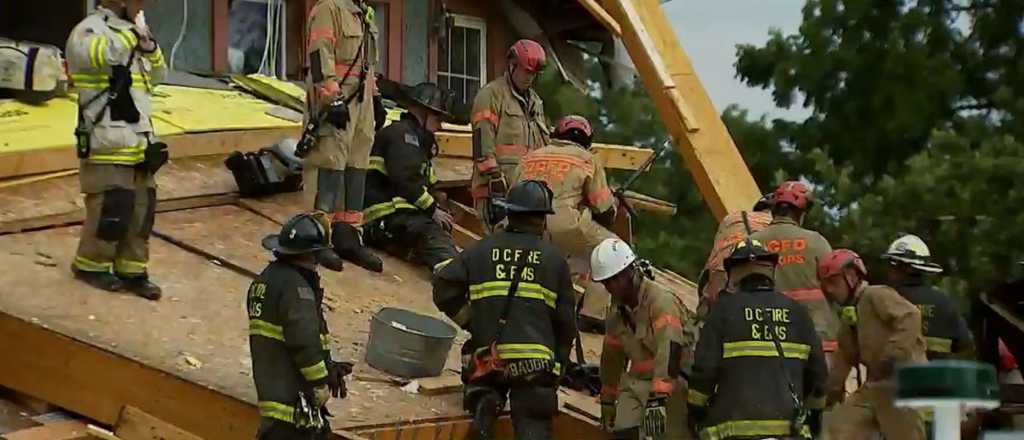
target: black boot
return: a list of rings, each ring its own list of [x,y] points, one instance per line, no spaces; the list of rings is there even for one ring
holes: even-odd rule
[[[326,269],[337,272],[343,271],[343,259],[332,249],[326,249],[316,252],[315,256],[318,264]]]
[[[72,266],[72,271],[75,278],[86,283],[93,287],[103,290],[113,292],[121,291],[125,289],[124,283],[116,276],[108,272],[97,272],[83,271]]]
[[[381,259],[371,252],[369,248],[364,245],[359,231],[351,225],[341,222],[332,223],[332,232],[331,237],[334,250],[340,257],[353,263],[367,270],[379,273],[383,271],[383,263]]]
[[[467,438],[469,440],[490,440],[494,439],[494,424],[498,417],[499,413],[504,403],[495,395],[488,393],[480,398],[472,412],[473,417]]]
[[[157,285],[151,282],[147,275],[125,278],[123,280],[126,289],[131,292],[143,298],[154,301],[159,300],[162,296],[162,289]]]

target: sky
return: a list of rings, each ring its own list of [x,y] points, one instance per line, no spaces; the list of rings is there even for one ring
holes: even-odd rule
[[[805,0],[672,0],[662,5],[686,51],[692,60],[699,77],[719,112],[729,105],[735,103],[749,110],[752,118],[768,113],[769,118],[803,119],[809,112],[801,108],[787,110],[776,108],[768,91],[747,86],[736,77],[734,65],[736,56],[735,45],[745,43],[760,45],[767,41],[769,29],[778,28],[785,34],[796,33],[801,21],[801,10]]]

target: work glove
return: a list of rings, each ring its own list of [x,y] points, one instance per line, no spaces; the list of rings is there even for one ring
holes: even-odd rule
[[[643,431],[646,436],[651,436],[655,437],[663,435],[666,431],[667,419],[667,396],[655,396],[648,399],[645,408],[643,420]]]
[[[616,412],[616,401],[600,401],[601,409],[601,426],[604,431],[609,433],[613,432],[615,424]]]
[[[169,158],[168,147],[166,143],[157,141],[158,142],[149,142],[144,154],[144,164],[150,175],[154,175],[168,162]]]
[[[346,103],[342,99],[329,104],[326,113],[326,121],[333,125],[340,130],[346,130],[350,119],[349,111]]]
[[[146,22],[144,11],[139,11],[134,18],[132,31],[137,37],[139,41],[139,48],[144,52],[150,53],[156,50],[156,43],[152,38],[151,30]]]
[[[329,387],[330,395],[334,397],[343,399],[347,397],[347,386],[344,378],[352,373],[353,364],[348,362],[339,362],[331,361],[328,371],[328,380],[327,387]]]
[[[375,122],[375,131],[379,131],[385,124],[387,115],[387,111],[384,105],[382,95],[374,95],[373,100],[373,106]]]
[[[331,392],[328,385],[321,385],[321,386],[314,388],[313,391],[316,406],[319,408],[324,408],[331,398]]]
[[[453,216],[445,210],[436,207],[432,215],[433,220],[445,230],[450,232],[452,230],[454,222]]]

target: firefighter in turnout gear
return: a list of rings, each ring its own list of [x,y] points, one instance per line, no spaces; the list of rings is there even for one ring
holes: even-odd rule
[[[915,410],[895,407],[893,402],[896,392],[894,368],[898,363],[926,362],[925,345],[921,330],[921,315],[917,308],[889,287],[868,285],[866,281],[867,271],[860,257],[850,250],[838,249],[825,256],[818,265],[818,274],[828,299],[838,306],[842,322],[838,348],[827,384],[827,396],[829,405],[843,401],[841,405],[834,408],[825,423],[825,438],[832,440],[857,440],[871,438],[877,432],[887,439],[920,440],[925,438],[924,427],[919,413]],[[862,363],[867,369],[867,382],[843,402],[846,381],[851,369]]]
[[[762,243],[768,250],[780,256],[775,275],[775,289],[805,306],[813,319],[828,362],[837,345],[838,321],[823,294],[816,273],[816,264],[832,250],[827,240],[817,232],[802,227],[804,216],[812,205],[810,190],[802,182],[790,181],[782,183],[775,192],[772,210],[773,219],[770,225],[761,231],[753,233],[750,237]]]
[[[975,350],[973,337],[968,328],[966,321],[949,295],[927,283],[926,275],[942,273],[942,267],[932,262],[930,251],[925,242],[915,235],[905,235],[892,243],[882,258],[890,263],[887,275],[888,283],[920,310],[922,317],[922,329],[927,348],[927,356],[929,360],[954,358],[969,359],[973,357]]]
[[[602,282],[612,296],[613,306],[608,313],[600,369],[602,387],[600,395],[603,428],[615,439],[691,439],[687,424],[687,385],[683,377],[683,367],[691,361],[693,336],[683,329],[692,316],[679,298],[655,284],[649,263],[638,259],[628,244],[617,238],[605,240],[594,249],[591,259],[593,281]]]
[[[318,256],[324,266],[334,270],[341,270],[343,258],[368,270],[379,272],[383,269],[383,262],[363,244],[360,228],[363,222],[364,192],[370,152],[376,130],[383,125],[386,115],[382,99],[376,91],[375,74],[378,47],[374,11],[364,0],[318,0],[310,12],[307,30],[309,74],[307,81],[307,121],[323,121],[317,128],[315,144],[309,152],[299,152],[306,156],[303,177],[306,199],[313,209],[332,214],[333,250],[321,252]]]
[[[162,290],[149,280],[149,240],[156,208],[156,187],[154,175],[167,160],[166,145],[153,139],[150,98],[156,85],[163,81],[167,71],[163,54],[146,26],[141,0],[99,0],[96,9],[72,30],[66,47],[67,67],[78,93],[77,153],[80,160],[79,181],[85,200],[86,216],[77,253],[72,266],[75,277],[95,287],[110,291],[128,290],[147,299],[158,300]]]
[[[760,242],[747,238],[736,244],[733,251],[723,262],[732,289],[711,307],[697,346],[688,399],[691,409],[691,418],[695,421],[702,440],[769,438],[773,437],[810,438],[818,436],[825,399],[827,368],[820,340],[808,311],[794,300],[775,291],[773,278],[779,256],[767,250]]]
[[[261,419],[257,440],[326,439],[330,431],[325,406],[332,397],[345,398],[347,393],[344,377],[351,372],[352,364],[332,361],[329,346],[329,333],[322,309],[323,293],[317,271],[315,252],[330,248],[329,218],[323,213],[297,215],[284,224],[280,233],[266,237],[261,244],[276,257],[250,285],[247,296],[251,357]]]
[[[535,41],[523,39],[511,45],[507,55],[508,66],[504,75],[492,81],[480,90],[474,99],[471,115],[474,165],[472,170],[471,189],[475,209],[489,231],[502,217],[500,207],[495,207],[493,202],[503,197],[510,183],[516,181],[514,173],[522,157],[531,151],[548,145],[548,127],[541,98],[531,87],[534,80],[544,66],[546,58],[543,47]]]
[[[617,237],[608,229],[614,221],[616,214],[614,198],[608,185],[604,167],[590,150],[593,133],[591,125],[584,117],[574,115],[564,117],[557,123],[549,145],[529,153],[523,159],[516,173],[519,180],[544,180],[554,193],[554,214],[548,217],[547,229],[552,241],[569,257],[575,283],[585,286],[580,319],[581,327],[603,329],[605,313],[610,301],[609,293],[599,284],[590,280],[590,256],[594,248],[604,240]]]
[[[431,163],[437,149],[434,134],[440,127],[442,118],[448,117],[449,94],[432,83],[423,83],[414,87],[403,100],[410,111],[403,114],[400,121],[390,124],[376,136],[370,159],[370,171],[367,178],[366,208],[364,212],[368,243],[386,249],[403,257],[412,257],[431,268],[454,257],[457,253],[450,231],[453,221],[451,215],[439,205],[440,192],[431,195],[431,188],[438,181]]]
[[[507,397],[510,402],[515,439],[551,439],[552,419],[558,413],[557,385],[561,370],[568,362],[573,339],[576,333],[573,303],[574,294],[567,263],[559,250],[543,239],[546,215],[551,213],[551,192],[542,181],[523,181],[512,187],[504,204],[509,214],[509,226],[504,230],[485,237],[435,271],[433,278],[434,300],[439,309],[472,335],[463,348],[464,407],[474,416],[469,439],[493,439],[493,424]]]
[[[741,211],[730,213],[720,221],[713,243],[713,247],[699,278],[700,305],[698,309],[698,314],[701,320],[705,317],[711,305],[716,302],[720,292],[726,288],[727,275],[723,263],[725,258],[733,251],[736,244],[744,240],[749,234],[763,230],[772,222],[771,208],[773,204],[774,194],[769,192],[757,201],[751,211]],[[747,223],[742,219],[745,214],[747,218]],[[750,233],[746,231],[747,224],[750,228]]]

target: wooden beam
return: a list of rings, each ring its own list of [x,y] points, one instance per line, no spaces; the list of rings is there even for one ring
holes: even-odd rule
[[[288,137],[297,138],[301,134],[299,128],[280,128],[274,129],[240,130],[185,134],[170,136],[162,139],[168,144],[171,158],[188,157],[229,153],[236,150],[251,151],[273,144]],[[79,160],[72,145],[62,147],[9,153],[0,153],[0,179],[74,169],[78,168]]]
[[[621,36],[622,32],[621,27],[617,21],[600,5],[594,0],[577,0],[588,11],[608,30],[615,36]]]
[[[450,394],[461,391],[463,384],[459,376],[448,374],[444,374],[437,377],[432,377],[420,379],[418,381],[420,387],[419,392],[421,394],[431,396],[435,395]]]
[[[677,208],[675,204],[642,194],[631,191],[626,191],[623,195],[626,200],[633,208],[660,215],[671,216],[676,214]]]
[[[153,416],[133,406],[126,405],[122,410],[114,429],[114,434],[125,440],[202,440],[201,438]]]
[[[611,144],[596,143],[591,146],[594,153],[600,157],[606,168],[618,169],[635,170],[642,166],[653,153],[653,149]],[[434,134],[439,147],[439,154],[445,156],[472,158],[472,133],[445,131]]]
[[[0,384],[53,403],[103,424],[112,425],[116,422],[124,405],[132,405],[152,414],[158,414],[167,421],[209,439],[251,439],[260,419],[255,405],[216,391],[204,385],[188,381],[137,361],[63,335],[0,311],[0,352],[4,353],[4,361],[0,363]]]
[[[749,207],[759,198],[761,193],[713,104],[695,72],[691,61],[682,47],[658,0],[600,0],[606,9],[622,28],[622,39],[643,83],[674,140],[678,152],[684,160],[714,216],[719,220],[729,212]]]

